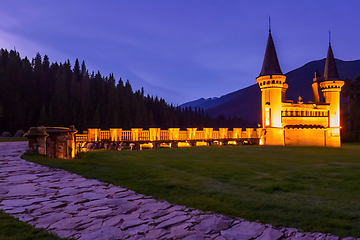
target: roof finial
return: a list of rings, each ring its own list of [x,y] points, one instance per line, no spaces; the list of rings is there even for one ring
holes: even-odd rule
[[[331,33],[329,29],[329,44],[331,44]]]
[[[271,19],[269,15],[269,33],[271,33]]]

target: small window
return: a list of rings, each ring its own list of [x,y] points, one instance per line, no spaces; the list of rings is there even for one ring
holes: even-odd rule
[[[264,110],[265,110],[264,114],[265,116],[265,120],[264,118],[265,122],[265,126],[269,126],[270,124],[271,111],[270,110],[267,106]]]

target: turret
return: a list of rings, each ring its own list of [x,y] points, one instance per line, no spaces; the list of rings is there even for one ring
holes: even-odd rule
[[[337,147],[341,146],[340,137],[340,95],[341,89],[344,84],[344,81],[340,80],[331,45],[330,41],[325,65],[324,76],[324,81],[320,83],[320,85],[324,98],[324,102],[330,104],[329,113],[329,119],[327,141],[327,145]]]
[[[282,91],[286,92],[286,85],[284,85],[286,78],[283,74],[280,67],[275,48],[271,33],[269,30],[269,35],[262,68],[260,74],[256,80],[259,85],[262,92],[262,123],[263,127],[282,127],[281,122],[281,113]]]
[[[320,103],[319,85],[319,80],[320,82],[321,75],[318,71],[318,69],[315,73],[315,75],[313,79],[312,90],[313,90],[312,95],[312,101],[316,104]]]
[[[320,85],[322,92],[323,92],[324,102],[330,104],[329,121],[329,127],[340,127],[340,93],[341,89],[345,82],[340,79],[332,49],[330,42],[329,45],[327,56],[324,73],[324,82],[321,82]]]
[[[277,56],[273,40],[271,33],[270,29],[262,68],[260,73],[256,80],[261,90],[262,94],[262,125],[266,130],[266,134],[264,137],[264,144],[273,145],[284,145],[281,115],[282,101],[285,101],[285,93],[288,86],[285,84],[286,76],[284,76],[281,70]]]

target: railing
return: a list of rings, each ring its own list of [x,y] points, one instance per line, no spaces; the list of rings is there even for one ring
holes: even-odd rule
[[[123,130],[121,133],[121,140],[127,141],[131,141],[132,139],[132,131],[130,130]]]
[[[213,131],[212,134],[212,139],[219,139],[220,138],[220,134],[219,131]]]
[[[204,140],[205,139],[205,135],[204,131],[197,131],[195,134],[195,140]]]
[[[157,128],[153,128],[148,130],[143,130],[140,128],[135,129],[127,130],[118,129],[106,130],[94,129],[90,129],[82,134],[75,134],[76,142],[97,141],[112,141],[110,140],[119,141],[191,141],[218,140],[225,139],[234,140],[239,139],[260,138],[261,131],[259,132],[260,129],[255,130],[251,128],[246,129],[246,131],[239,130],[229,131],[225,128],[220,129],[216,131],[210,130],[203,130],[191,129],[179,131],[169,130],[162,130]]]
[[[187,131],[179,131],[179,140],[188,140],[188,135]]]
[[[87,141],[88,139],[88,134],[76,134],[75,137],[76,137],[76,141]]]
[[[145,130],[141,131],[139,138],[139,140],[144,141],[150,141],[150,131],[148,130]]]
[[[169,140],[169,131],[167,130],[160,130],[160,140]]]
[[[101,140],[110,140],[110,131],[108,130],[101,130],[100,134],[101,138]]]

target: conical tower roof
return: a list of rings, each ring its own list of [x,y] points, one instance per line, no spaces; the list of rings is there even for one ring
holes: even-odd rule
[[[272,75],[283,75],[283,74],[280,67],[275,48],[273,40],[271,33],[271,31],[269,31],[269,35],[263,63],[261,71],[259,77],[261,76]]]
[[[337,68],[331,45],[330,41],[326,60],[324,74],[324,80],[338,80],[340,79]]]

